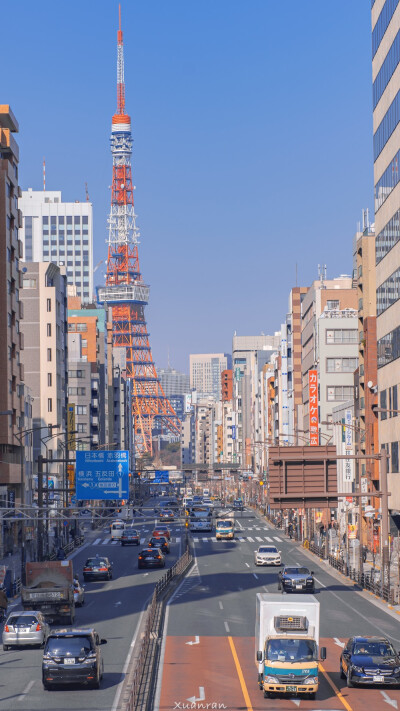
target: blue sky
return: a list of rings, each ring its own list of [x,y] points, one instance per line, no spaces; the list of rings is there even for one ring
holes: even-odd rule
[[[136,211],[141,234],[140,257],[143,279],[152,286],[146,314],[155,364],[165,368],[169,349],[171,366],[188,371],[189,352],[230,352],[233,332],[243,335],[275,332],[285,316],[290,288],[295,285],[296,265],[299,285],[309,285],[317,275],[318,264],[327,264],[328,278],[352,271],[352,239],[364,206],[372,209],[373,183],[370,3],[365,0],[309,0],[305,2],[265,0],[122,0],[125,58],[126,104],[133,126],[133,176]],[[42,188],[42,159],[46,157],[46,188],[62,190],[64,200],[84,199],[86,181],[95,214],[94,263],[106,258],[107,216],[109,208],[112,167],[109,140],[111,117],[116,109],[116,35],[119,3],[108,0],[20,1],[15,8],[16,32],[2,32],[2,57],[8,57],[7,70],[2,72],[1,103],[10,103],[20,125],[20,183],[22,187]],[[103,282],[101,267],[96,274],[96,283]]]

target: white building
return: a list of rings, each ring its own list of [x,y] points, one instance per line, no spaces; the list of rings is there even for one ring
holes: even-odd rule
[[[222,371],[229,369],[231,365],[231,358],[229,354],[217,353],[212,354],[190,354],[190,389],[196,389],[199,394],[206,395],[212,395],[217,402],[221,399],[221,375]]]
[[[22,196],[19,200],[19,207],[23,215],[23,224],[20,230],[20,238],[23,242],[24,252],[23,258],[25,262],[52,262],[60,266],[66,266],[68,285],[75,286],[77,295],[81,297],[83,303],[88,303],[92,301],[93,293],[93,225],[92,204],[88,202],[62,202],[61,191],[34,191],[30,188],[26,191],[22,191]]]
[[[189,376],[186,374],[178,371],[169,366],[166,368],[157,368],[157,373],[165,395],[169,397],[173,395],[182,395],[190,393],[190,387]]]

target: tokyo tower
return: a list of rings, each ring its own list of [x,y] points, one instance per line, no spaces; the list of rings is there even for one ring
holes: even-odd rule
[[[111,150],[113,158],[113,176],[111,192],[111,207],[108,223],[109,229],[106,286],[98,288],[98,301],[111,307],[112,313],[113,347],[125,347],[127,377],[131,378],[132,408],[136,456],[152,452],[152,432],[157,420],[164,430],[180,436],[180,421],[162,389],[153,361],[144,313],[149,297],[149,286],[144,283],[140,271],[138,251],[138,232],[134,207],[131,163],[132,141],[130,116],[125,113],[125,96],[123,38],[121,27],[121,9],[119,5],[119,20],[117,62],[117,111],[112,118],[111,139]]]

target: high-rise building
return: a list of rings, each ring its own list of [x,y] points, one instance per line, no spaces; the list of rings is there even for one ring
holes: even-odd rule
[[[398,486],[400,425],[399,407],[400,310],[400,174],[399,170],[400,154],[400,1],[376,0],[372,4],[372,50],[374,183],[375,189],[375,249],[376,275],[378,396],[380,409],[390,411],[379,413],[379,443],[385,446],[389,455],[388,471],[389,509],[400,510],[400,490]]]
[[[286,362],[287,368],[287,433],[288,443],[292,445],[301,444],[298,437],[299,423],[299,414],[302,404],[302,379],[301,360],[302,356],[301,335],[301,311],[303,299],[307,291],[307,287],[292,287],[289,297],[289,307],[284,328],[287,348],[287,358]]]
[[[2,375],[0,379],[0,422],[0,498],[1,506],[14,506],[15,502],[24,500],[25,483],[21,481],[20,461],[21,447],[19,433],[26,425],[24,418],[24,371],[20,356],[23,346],[23,336],[20,329],[20,320],[23,316],[23,307],[20,301],[20,290],[22,275],[19,267],[22,250],[18,232],[21,222],[21,215],[18,209],[18,197],[19,193],[18,178],[19,149],[13,134],[18,132],[18,123],[9,105],[0,105],[0,306],[0,371]],[[10,546],[6,549],[12,551],[13,545],[18,539],[17,525],[15,521],[10,527]],[[3,525],[0,531],[0,555],[4,554],[8,543],[3,536]]]
[[[93,226],[92,205],[89,201],[81,202],[63,202],[61,191],[35,191],[30,188],[26,191],[22,191],[22,196],[19,200],[19,207],[23,216],[23,222],[20,237],[23,243],[23,258],[25,262],[52,262],[60,266],[66,266],[67,280],[69,285],[76,287],[76,292],[85,304],[93,300]]]
[[[218,402],[221,398],[221,372],[231,367],[231,354],[215,353],[213,354],[190,354],[190,388],[196,389],[198,393],[206,395],[212,395]]]
[[[170,398],[170,396],[183,395],[190,392],[190,387],[189,376],[186,374],[178,371],[169,366],[166,368],[157,368],[158,376],[163,390],[166,397]],[[171,403],[179,419],[181,419],[180,416],[172,403]]]

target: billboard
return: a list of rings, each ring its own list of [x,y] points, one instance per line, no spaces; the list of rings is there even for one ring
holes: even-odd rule
[[[318,409],[318,374],[317,370],[309,370],[309,422],[310,442],[310,446],[319,446],[319,432]]]
[[[75,423],[75,404],[72,403],[68,403],[67,410],[67,423],[68,443],[67,448],[70,450],[76,450],[76,445],[75,435],[74,433],[76,428]]]

